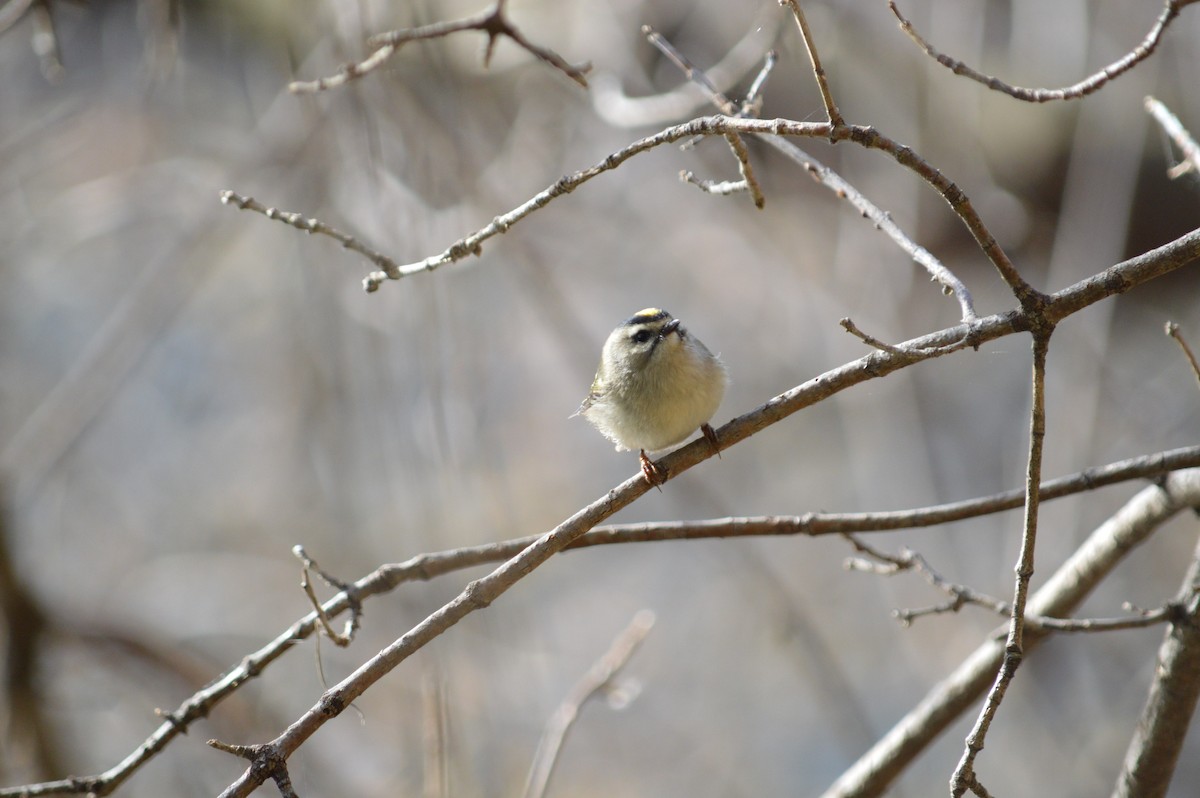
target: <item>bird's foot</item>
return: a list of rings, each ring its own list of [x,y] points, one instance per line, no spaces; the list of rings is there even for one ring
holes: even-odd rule
[[[715,454],[720,458],[720,450],[718,437],[713,429],[708,423],[703,423],[700,428],[706,440],[707,440]]]
[[[644,477],[650,485],[657,488],[661,491],[661,485],[667,480],[667,470],[654,462],[647,456],[644,450],[640,450],[639,459],[642,473]]]

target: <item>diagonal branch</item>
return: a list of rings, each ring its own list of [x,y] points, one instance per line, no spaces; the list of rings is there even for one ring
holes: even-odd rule
[[[1181,151],[1183,155],[1183,161],[1168,171],[1168,176],[1175,178],[1185,173],[1200,170],[1200,146],[1179,120],[1162,102],[1151,96],[1147,96],[1144,101],[1144,107]]]
[[[1167,335],[1176,340],[1183,352],[1192,370],[1198,381],[1200,381],[1200,364],[1179,329],[1179,325],[1174,322],[1167,322],[1165,326],[1165,331]]]
[[[820,375],[723,426],[718,434],[725,448],[839,391],[944,353],[936,348],[968,337],[982,343],[1029,329],[1026,313],[1016,310],[961,324],[915,339],[893,353],[875,352]],[[0,796],[33,796],[112,792],[194,722],[317,630],[318,620],[312,612],[201,691],[186,699],[142,744],[119,763],[101,774],[0,790]],[[1057,320],[1112,295],[1118,294],[1200,258],[1200,229],[1162,247],[1113,266],[1103,272],[1055,293],[1045,314]],[[513,541],[501,547],[486,546],[418,557],[403,564],[384,566],[353,585],[358,600],[383,593],[408,580],[430,578],[454,570],[511,558],[542,541],[544,537]],[[909,522],[927,525],[1020,506],[1019,496],[1004,495],[922,511],[906,511],[911,520],[892,514],[833,516],[805,516],[791,520],[794,533],[816,534],[863,529],[897,529]],[[1081,491],[1124,479],[1151,476],[1195,461],[1196,449],[1182,449],[1089,470],[1057,482],[1046,493]],[[741,522],[735,519],[683,527],[670,525],[658,531],[644,527],[625,527],[597,530],[590,536],[571,536],[574,545],[735,535]],[[639,473],[581,512],[598,522],[644,493],[649,487]],[[703,439],[670,453],[660,461],[672,478],[711,456],[713,450]],[[342,592],[323,605],[330,618],[350,609],[351,600]],[[747,527],[756,523],[765,525],[753,534],[770,534],[771,519],[745,519]],[[581,522],[579,513],[560,526],[563,536],[574,531]],[[1033,609],[1041,614],[1055,614],[1053,609]],[[419,628],[429,634],[428,621]],[[508,569],[518,578],[524,573]]]
[[[613,641],[608,650],[584,675],[573,687],[549,720],[534,757],[524,791],[525,798],[543,798],[567,735],[585,703],[594,696],[610,688],[614,680],[652,629],[655,622],[655,614],[648,610],[640,610],[629,624]]]
[[[628,505],[651,488],[638,473],[540,537],[491,573],[468,584],[459,594],[323,694],[310,709],[261,749],[268,760],[288,757],[314,733],[403,660],[476,610],[486,608],[516,583],[603,520]],[[952,329],[910,341],[899,353],[876,352],[795,388],[723,426],[717,433],[725,449],[794,413],[851,386],[939,355],[937,349],[948,332],[956,341],[968,335],[981,342],[1009,331],[1034,329],[1036,363],[1039,343],[1048,342],[1047,311],[1032,317],[1026,310],[982,319],[967,332]],[[1104,285],[1086,281],[1077,285],[1084,296],[1074,296],[1075,286],[1049,299],[1084,306],[1093,290],[1097,301],[1105,290],[1150,278],[1186,256],[1161,247],[1156,258],[1138,257],[1106,271],[1120,277]],[[662,458],[658,464],[671,479],[716,453],[706,440],[700,439]],[[247,796],[267,777],[257,761],[222,793],[222,798]],[[1040,437],[1035,426],[1032,437],[1029,479],[1036,480],[1040,471]],[[1027,528],[1036,523],[1037,481],[1027,485]],[[1185,237],[1191,244],[1185,255],[1194,259],[1200,252],[1200,230]],[[1014,614],[1023,617],[1025,598],[1018,589]],[[1033,534],[1027,536],[1031,559]]]

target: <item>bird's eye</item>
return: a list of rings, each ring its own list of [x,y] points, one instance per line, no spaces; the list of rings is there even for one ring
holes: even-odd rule
[[[650,340],[653,335],[648,329],[641,329],[632,335],[631,338],[635,343],[642,344]]]

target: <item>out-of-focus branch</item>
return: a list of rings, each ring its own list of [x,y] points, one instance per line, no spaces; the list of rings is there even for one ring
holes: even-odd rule
[[[0,729],[0,739],[8,750],[20,749],[20,753],[31,761],[40,777],[47,778],[61,771],[62,764],[60,752],[51,733],[43,702],[38,695],[38,661],[48,628],[46,616],[39,601],[27,587],[12,558],[10,546],[9,506],[4,491],[0,489],[0,626],[4,647],[0,673],[1,705],[7,705],[9,717]]]
[[[296,212],[282,211],[273,207],[268,207],[251,197],[240,195],[232,191],[225,190],[220,193],[220,200],[222,204],[234,206],[240,210],[248,210],[261,214],[269,219],[280,221],[306,233],[325,235],[338,241],[346,249],[359,253],[385,271],[391,271],[399,268],[395,261],[365,245],[353,236],[343,232],[315,218],[307,218]]]
[[[1158,798],[1166,795],[1200,697],[1200,546],[1198,546],[1181,587],[1179,597],[1182,607],[1161,645],[1147,701],[1128,748],[1122,769],[1113,792],[1113,798]]]
[[[1200,364],[1179,329],[1178,323],[1168,322],[1165,326],[1166,334],[1176,340],[1182,350],[1198,380],[1200,380]]]
[[[969,78],[989,88],[1023,101],[1037,103],[1081,98],[1098,90],[1111,81],[1154,53],[1168,25],[1179,15],[1181,9],[1197,0],[1168,0],[1151,30],[1138,46],[1121,58],[1080,82],[1067,87],[1051,89],[1017,87],[981,72],[963,62],[941,53],[925,40],[899,10],[894,0],[888,0],[888,6],[897,18],[901,28],[926,54],[956,74]]]
[[[1175,178],[1189,172],[1200,171],[1200,146],[1175,115],[1162,103],[1152,96],[1147,96],[1143,102],[1147,111],[1180,149],[1183,155],[1183,161],[1168,172],[1170,177]]]
[[[655,622],[655,614],[648,610],[640,610],[629,624],[613,641],[609,649],[572,688],[548,721],[535,753],[524,791],[525,798],[542,798],[559,757],[565,739],[585,703],[597,694],[610,688],[615,678],[651,630]]]
[[[465,31],[474,30],[485,33],[488,38],[484,56],[485,67],[489,64],[497,40],[505,36],[540,60],[560,71],[584,88],[588,85],[586,77],[591,64],[572,65],[552,50],[537,45],[528,40],[520,30],[509,21],[504,12],[505,0],[497,0],[491,7],[472,16],[452,21],[435,23],[417,28],[394,31],[373,36],[367,43],[376,50],[362,62],[344,64],[335,75],[311,81],[297,81],[288,85],[289,91],[296,93],[311,93],[341,86],[381,67],[407,42],[434,39]]]
[[[863,798],[880,795],[921,752],[978,700],[992,683],[1005,652],[1005,640],[991,638],[979,646],[952,674],[943,680],[826,791],[822,798]],[[1200,469],[1191,469],[1169,474],[1160,486],[1145,487],[1112,517],[1099,527],[1028,601],[1027,611],[1037,616],[1068,616],[1130,551],[1181,510],[1200,507]],[[1026,654],[1045,638],[1045,634],[1029,628],[1024,642]]]
[[[24,16],[36,0],[9,0],[2,6],[0,6],[0,34],[5,32]]]

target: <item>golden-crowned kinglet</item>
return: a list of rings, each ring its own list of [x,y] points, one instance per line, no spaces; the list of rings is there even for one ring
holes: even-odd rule
[[[699,427],[714,449],[719,452],[717,437],[708,423],[720,405],[727,382],[727,373],[721,361],[664,309],[650,308],[640,311],[618,326],[607,339],[591,390],[574,415],[582,415],[615,444],[617,451],[639,450],[642,472],[649,483],[657,486],[667,478],[663,469],[648,458],[645,451],[658,451],[680,443]]]

